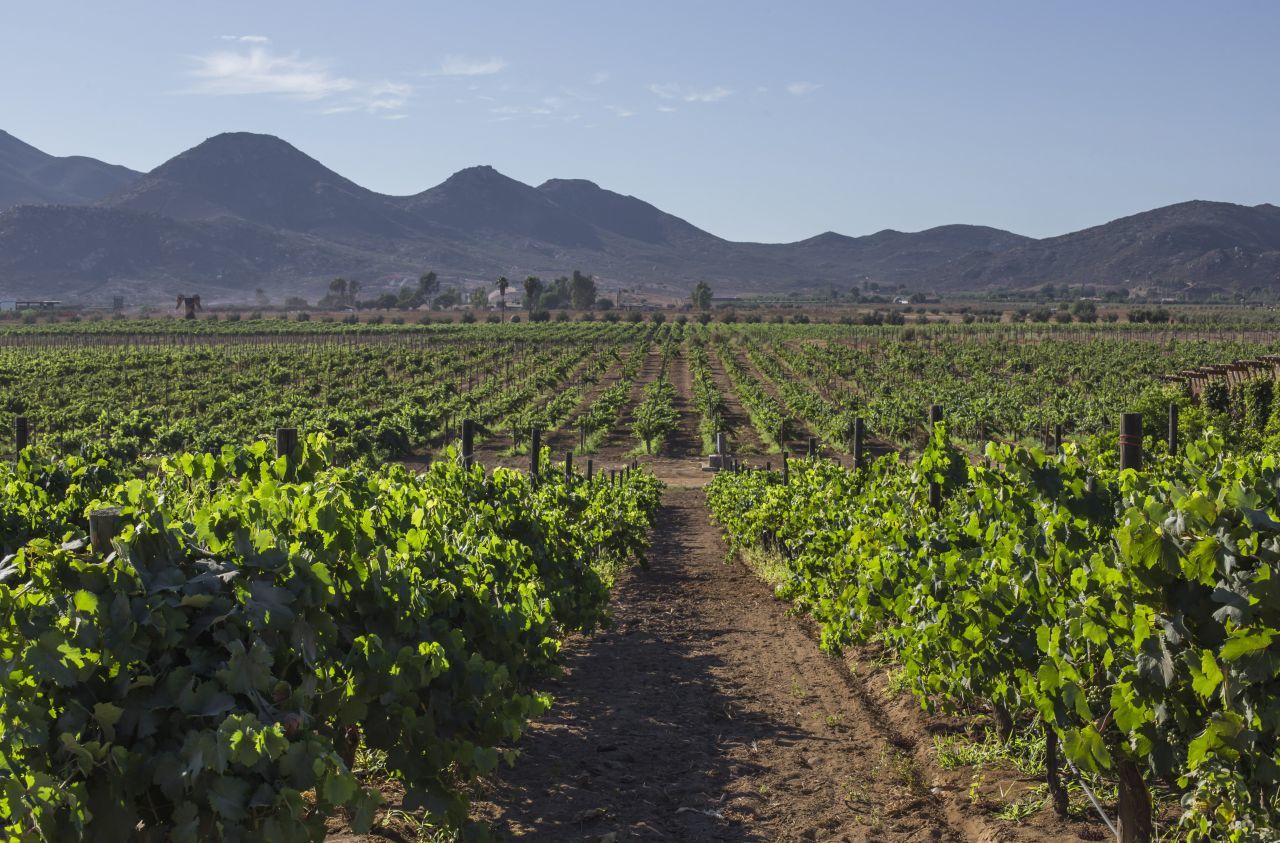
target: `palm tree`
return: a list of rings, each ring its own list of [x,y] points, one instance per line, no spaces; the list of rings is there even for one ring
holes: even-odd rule
[[[528,276],[523,283],[525,294],[525,309],[531,312],[536,309],[537,301],[538,298],[544,288],[543,282],[537,276]]]
[[[505,308],[506,310],[505,294],[509,286],[510,282],[505,276],[500,276],[497,281],[497,287],[500,293],[500,304],[503,322],[505,322]]]
[[[189,296],[178,295],[176,309],[181,309],[185,307],[185,311],[184,318],[190,320],[196,319],[196,311],[202,309],[201,303],[201,299],[199,295]]]

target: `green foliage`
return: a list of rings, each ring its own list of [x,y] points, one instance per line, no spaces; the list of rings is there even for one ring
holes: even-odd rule
[[[27,415],[40,442],[64,452],[123,461],[183,449],[214,451],[288,425],[329,434],[342,461],[363,457],[381,461],[429,451],[443,443],[446,427],[466,414],[487,430],[505,431],[524,414],[563,394],[565,383],[598,377],[602,366],[648,333],[628,326],[440,326],[428,330],[404,329],[380,342],[381,332],[343,343],[340,336],[302,341],[183,345],[162,344],[160,334],[139,347],[55,346],[48,350],[17,347],[0,349],[0,364],[8,396],[0,402],[0,426],[11,429],[13,415]],[[92,392],[72,386],[92,380]]]
[[[711,287],[704,281],[699,281],[695,286],[691,294],[691,302],[694,308],[703,311],[707,311],[711,308],[713,295]]]
[[[660,445],[660,442],[673,432],[679,425],[679,414],[674,407],[676,392],[671,382],[664,377],[645,386],[642,399],[634,410],[633,429],[635,436],[642,444],[646,453],[653,454]]]
[[[1058,733],[1066,754],[1083,770],[1104,774],[1130,758],[1154,776],[1179,779],[1187,789],[1184,833],[1191,840],[1262,840],[1280,821],[1280,591],[1274,586],[1280,556],[1280,468],[1274,455],[1230,455],[1213,435],[1189,443],[1179,458],[1157,457],[1146,472],[1120,471],[1071,443],[1054,459],[1037,450],[990,443],[985,455],[991,466],[959,462],[939,431],[915,465],[889,455],[858,474],[822,461],[794,464],[789,486],[770,473],[718,474],[707,492],[713,514],[740,547],[770,547],[789,561],[781,592],[815,617],[829,649],[873,639],[883,642],[901,663],[904,678],[925,706],[964,710],[993,701],[1021,718],[1039,718]],[[935,515],[927,504],[929,481],[944,482],[944,509]]]
[[[1232,406],[1229,388],[1225,382],[1217,379],[1208,382],[1203,392],[1202,401],[1208,409],[1216,413],[1227,414],[1231,412]]]
[[[726,401],[712,373],[704,336],[698,333],[689,339],[687,347],[687,364],[691,375],[694,404],[699,414],[699,427],[705,453],[713,453],[716,433],[723,433],[730,437],[735,433],[729,420]]]
[[[481,840],[486,830],[468,820],[465,783],[509,759],[527,720],[548,705],[529,683],[553,668],[561,635],[605,622],[607,592],[599,570],[640,556],[661,485],[637,472],[613,488],[550,477],[534,488],[516,471],[463,471],[452,454],[420,475],[396,466],[379,469],[334,467],[326,440],[312,436],[294,464],[270,456],[265,443],[208,454],[180,453],[117,483],[103,463],[38,458],[29,450],[17,467],[0,469],[10,545],[21,544],[0,568],[0,722],[4,723],[0,824],[11,839],[42,839],[319,840],[327,817],[342,808],[358,830],[367,829],[381,796],[351,772],[357,744],[386,755],[385,770],[404,784],[406,808],[424,807],[439,823]],[[107,504],[122,506],[123,529],[105,560],[85,548],[83,511]]]

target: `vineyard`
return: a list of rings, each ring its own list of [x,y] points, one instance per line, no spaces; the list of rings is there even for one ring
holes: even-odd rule
[[[0,334],[0,616],[0,825],[13,840],[615,839],[1276,840],[1280,809],[1280,405],[1274,395],[1280,336],[1171,326],[704,324],[682,320],[425,326],[152,320],[7,327]],[[726,471],[701,471],[724,433]]]

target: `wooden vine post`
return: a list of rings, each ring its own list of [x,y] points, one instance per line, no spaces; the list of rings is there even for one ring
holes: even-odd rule
[[[296,465],[299,439],[297,427],[282,427],[276,429],[276,458],[284,457],[290,469]]]
[[[565,481],[567,486],[571,486],[573,481],[573,451],[571,449],[566,451],[565,456],[564,470],[565,474]]]
[[[1063,438],[1063,427],[1060,423],[1054,425],[1053,444],[1053,453],[1056,455],[1061,454]]]
[[[587,460],[586,474],[586,478],[588,485],[591,485],[593,478],[593,461],[590,457]]]
[[[1140,766],[1121,751],[1116,759],[1116,772],[1118,780],[1118,807],[1119,843],[1147,843],[1153,838],[1152,807],[1150,796]],[[1122,417],[1119,444],[1120,468],[1138,471],[1142,470],[1143,454],[1143,433],[1142,416],[1138,413],[1124,413]]]
[[[864,421],[862,417],[856,417],[854,423],[853,464],[853,469],[858,469],[864,466],[864,449],[865,427]]]
[[[1123,413],[1119,441],[1120,470],[1130,469],[1141,471],[1143,458],[1142,449],[1142,442],[1143,434],[1141,413]]]
[[[1044,729],[1046,744],[1045,758],[1047,787],[1055,814],[1060,817],[1065,818],[1069,817],[1069,793],[1062,779],[1059,756],[1060,752],[1060,744],[1058,734],[1050,724],[1046,723]]]
[[[807,457],[812,460],[817,456],[817,438],[812,436],[808,437]]]
[[[468,470],[472,467],[474,460],[474,442],[475,428],[474,421],[468,418],[463,420],[462,425],[462,462],[464,469]]]
[[[1168,407],[1168,428],[1167,432],[1168,452],[1169,456],[1177,456],[1179,449],[1179,408],[1177,404],[1171,402]]]
[[[782,473],[784,485],[789,485],[789,463],[785,447],[782,451]]]
[[[29,424],[26,416],[17,416],[14,421],[15,439],[16,446],[15,451],[15,457],[29,445]]]
[[[929,503],[931,508],[935,511],[940,510],[942,503],[942,492],[940,483],[936,481],[930,481],[929,488]],[[930,406],[929,418],[930,426],[930,437],[936,425],[942,421],[943,414],[941,405],[934,404]]]
[[[90,545],[93,552],[101,556],[105,556],[112,552],[112,542],[120,530],[120,518],[122,510],[119,506],[94,510],[89,515],[90,538]]]
[[[541,449],[541,431],[535,426],[530,428],[530,445],[529,458],[530,462],[529,475],[532,481],[536,484],[538,478]]]

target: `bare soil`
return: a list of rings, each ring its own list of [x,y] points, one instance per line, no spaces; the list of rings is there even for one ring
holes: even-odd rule
[[[717,346],[708,345],[708,367],[725,401],[725,419],[731,429],[736,452],[745,455],[756,455],[768,453],[769,449],[760,439],[727,376]]]
[[[768,588],[741,565],[726,563],[726,549],[708,518],[701,489],[670,488],[658,519],[649,569],[634,569],[617,584],[614,628],[594,638],[570,641],[565,674],[546,688],[556,698],[552,711],[523,739],[521,760],[491,783],[475,812],[514,839],[539,841],[641,840],[790,841],[831,840],[965,840],[921,777],[907,747],[896,744],[858,695],[849,693],[849,673],[843,662],[822,654]]]
[[[1013,799],[1033,795],[1038,781],[1007,766],[941,770],[932,744],[935,735],[981,735],[982,718],[927,716],[908,694],[893,692],[875,651],[866,649],[838,658],[822,653],[813,621],[797,615],[739,560],[732,559],[706,508],[696,413],[692,411],[687,365],[681,356],[671,368],[683,425],[659,455],[638,460],[669,485],[654,528],[648,566],[623,572],[615,587],[612,627],[592,637],[575,636],[565,643],[565,671],[541,688],[553,696],[553,708],[521,739],[518,762],[475,787],[473,814],[510,840],[616,843],[623,841],[960,841],[1038,843],[1107,839],[1103,824],[1081,808],[1062,822],[1047,807],[1014,823],[996,816]],[[596,472],[630,462],[625,419],[595,457]],[[731,414],[740,414],[740,442],[759,444],[713,353],[712,372],[723,385]],[[413,834],[393,819],[365,839],[339,833],[337,840],[412,840]],[[651,354],[636,387],[656,377],[658,357]],[[398,795],[393,787],[385,794],[394,806]]]
[[[635,409],[641,401],[644,387],[658,378],[661,367],[661,350],[655,346],[650,349],[638,374],[627,402],[620,412],[616,423],[602,440],[599,450],[600,454],[623,454],[639,445],[632,433]]]

